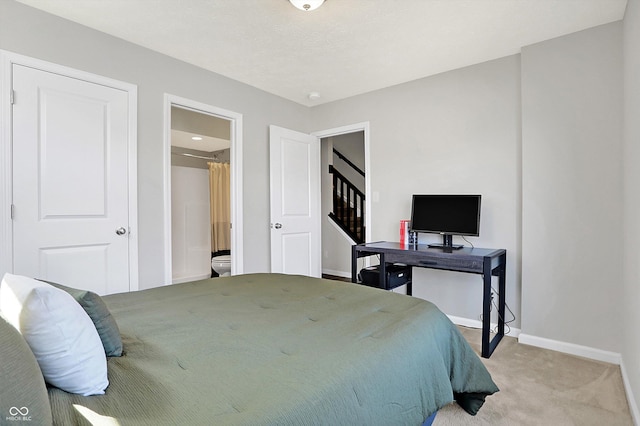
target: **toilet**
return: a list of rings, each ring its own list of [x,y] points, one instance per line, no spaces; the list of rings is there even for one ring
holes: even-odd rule
[[[213,270],[221,276],[230,276],[231,268],[231,255],[224,254],[226,255],[220,255],[212,257],[211,265]]]

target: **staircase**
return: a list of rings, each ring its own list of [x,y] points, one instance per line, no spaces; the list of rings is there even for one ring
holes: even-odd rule
[[[357,244],[365,242],[364,209],[365,194],[361,191],[350,181],[330,164],[329,171],[333,177],[333,206],[332,211],[329,215],[330,219]],[[352,163],[343,157],[342,159],[348,164],[357,171],[364,176],[364,173]],[[333,150],[337,155],[341,156],[340,152]]]

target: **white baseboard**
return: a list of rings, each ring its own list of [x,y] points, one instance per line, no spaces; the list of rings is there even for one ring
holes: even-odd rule
[[[632,417],[633,423],[637,426],[640,421],[640,412],[636,403],[634,396],[633,391],[631,387],[625,366],[624,362],[621,358],[620,367],[628,403]]]
[[[480,329],[482,328],[482,322],[478,320],[474,320],[450,315],[447,315],[454,324],[466,327]],[[505,327],[505,335],[513,337],[518,337],[520,334],[520,329],[515,328],[511,327],[509,328]],[[497,327],[497,323],[491,323],[491,328],[494,329]]]
[[[614,352],[606,351],[590,347],[534,336],[520,333],[519,342],[520,343],[556,351],[599,361],[606,362],[620,366],[625,391],[632,418],[634,425],[638,425],[640,421],[640,412],[634,396],[627,372],[621,354]]]
[[[336,276],[346,278],[351,278],[351,272],[338,271],[336,270],[326,269],[322,268],[322,274],[324,274]]]
[[[633,422],[636,426],[640,424],[640,411],[635,399],[625,366],[621,354],[579,345],[525,334],[521,333],[520,329],[511,328],[509,335],[518,338],[519,343],[583,357],[586,358],[606,362],[620,366],[625,391]],[[456,325],[473,328],[482,328],[482,323],[481,321],[448,315],[449,319]],[[497,324],[492,324],[492,330]]]
[[[519,334],[519,343],[525,344],[542,348],[547,349],[591,359],[619,365],[621,364],[621,355],[618,353],[606,351],[590,347],[535,336],[526,334]]]

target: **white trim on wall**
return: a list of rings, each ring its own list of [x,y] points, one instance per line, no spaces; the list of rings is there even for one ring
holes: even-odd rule
[[[172,281],[171,224],[171,107],[174,106],[193,111],[210,115],[230,121],[231,130],[230,135],[230,159],[231,169],[230,173],[231,197],[231,245],[232,249],[231,264],[231,275],[243,274],[243,203],[242,190],[243,186],[242,179],[243,174],[242,161],[243,130],[242,114],[181,97],[165,93],[164,100],[164,210],[165,275],[165,285],[170,285]]]
[[[518,337],[519,343],[525,344],[568,354],[619,365],[621,364],[621,354],[590,347],[550,339],[521,333]]]
[[[17,64],[113,88],[127,92],[128,96],[128,178],[128,199],[129,239],[129,287],[132,292],[139,289],[138,264],[137,165],[137,85],[113,79],[68,67],[7,51],[0,49],[0,109],[0,122],[2,130],[0,134],[0,169],[5,172],[0,176],[3,182],[0,186],[0,277],[6,272],[13,272],[13,238],[11,212],[12,194],[12,107],[9,101],[12,91],[12,64]]]
[[[12,133],[11,104],[10,99],[12,87],[11,71],[12,65],[8,52],[0,50],[0,98],[0,215],[0,276],[3,276],[5,272],[13,272],[13,255],[11,209],[12,197],[12,170],[11,137]]]
[[[640,416],[640,412],[633,396],[633,390],[621,354],[575,344],[524,334],[518,329],[511,328],[508,335],[514,337],[518,338],[518,343],[555,351],[567,354],[618,365],[620,366],[622,378],[627,400],[634,424],[639,424]],[[474,320],[448,315],[447,315],[452,322],[457,325],[474,328],[481,328],[481,322]],[[495,328],[496,324],[492,323],[491,328]]]
[[[633,391],[627,372],[624,361],[625,360],[621,359],[620,365],[623,382],[628,403],[630,410],[632,416],[633,424],[636,425],[640,424],[640,413]]]
[[[612,352],[590,347],[524,334],[520,333],[517,339],[519,343],[537,347],[544,349],[552,350],[572,355],[609,363],[619,365],[627,400],[634,424],[639,424],[640,418],[640,411],[633,394],[633,390],[627,372],[624,361],[620,353]]]

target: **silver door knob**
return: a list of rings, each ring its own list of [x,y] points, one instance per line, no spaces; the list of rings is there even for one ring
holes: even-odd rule
[[[119,227],[121,228],[116,229],[115,233],[118,235],[124,235],[128,232],[127,231],[124,227]]]
[[[275,223],[274,227],[276,228],[274,229],[280,229],[282,228],[282,224],[278,223]]]

